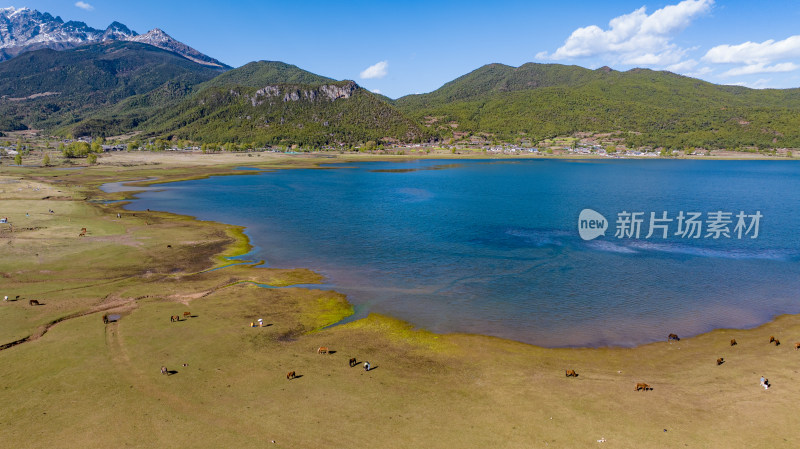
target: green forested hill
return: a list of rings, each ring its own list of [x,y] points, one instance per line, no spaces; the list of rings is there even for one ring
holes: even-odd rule
[[[173,53],[149,45],[131,42],[113,42],[113,43],[89,45],[66,51],[56,51],[47,49],[30,52],[0,64],[0,128],[7,129],[39,128],[54,129],[69,126],[106,108],[113,106],[130,97],[160,90],[173,91],[180,85],[179,91],[219,75],[220,71],[193,62]]]
[[[574,66],[529,63],[517,68],[498,64],[487,65],[453,81],[428,94],[401,97],[395,103],[399,109],[418,121],[429,123],[436,119],[433,127],[446,138],[453,128],[442,124],[455,123],[458,131],[485,132],[509,141],[526,135],[534,140],[581,131],[623,131],[631,145],[712,147],[773,146],[800,147],[800,90],[757,90],[734,86],[721,86],[667,72],[638,69],[622,72],[606,69],[590,70]]]
[[[82,46],[68,51],[39,50],[0,63],[0,131],[35,127],[62,134],[109,136],[139,130],[143,137],[181,138],[204,142],[325,145],[362,143],[369,140],[411,142],[454,137],[454,132],[482,133],[502,141],[531,141],[579,132],[620,132],[630,146],[734,148],[747,147],[800,147],[800,89],[757,90],[734,86],[721,86],[667,72],[638,69],[620,72],[605,68],[590,70],[575,66],[527,63],[519,67],[489,64],[448,83],[433,92],[393,100],[367,91],[350,81],[336,81],[281,62],[259,61],[225,72],[202,66],[168,51],[130,41]]]
[[[258,145],[296,144],[318,146],[338,143],[353,144],[370,140],[397,139],[404,141],[418,141],[428,137],[428,133],[385,101],[350,81],[328,81],[311,84],[275,83],[276,77],[271,84],[258,83],[226,84],[215,79],[176,105],[160,110],[145,126],[156,134],[207,142],[254,142]],[[237,73],[231,73],[224,75],[231,79],[237,79]],[[291,79],[309,79],[304,76]]]
[[[235,85],[260,88],[271,84],[319,84],[336,81],[332,79],[317,75],[292,65],[277,61],[256,61],[222,74],[206,83],[207,86],[222,86]]]
[[[428,137],[428,132],[399,112],[384,99],[361,88],[352,82],[340,82],[308,72],[286,63],[258,61],[224,73],[201,66],[171,53],[143,44],[124,42],[86,46],[66,51],[44,50],[30,53],[0,64],[0,93],[9,97],[0,100],[0,111],[6,123],[0,122],[2,129],[40,128],[65,134],[107,137],[133,131],[141,131],[144,137],[177,137],[202,142],[276,144],[308,144],[317,146],[338,143],[356,143],[387,138],[412,141]]]
[[[73,131],[78,135],[88,134],[106,136],[124,133],[133,129],[152,133],[158,131],[168,135],[185,125],[186,120],[170,121],[174,117],[183,113],[192,106],[178,104],[192,93],[215,88],[226,89],[245,87],[254,87],[259,88],[267,85],[281,83],[319,83],[332,82],[332,79],[319,76],[282,62],[259,61],[250,63],[242,67],[222,73],[201,83],[187,83],[180,80],[173,80],[151,91],[130,97],[85,119],[74,127]],[[169,122],[177,128],[169,129],[164,126],[164,120]],[[223,127],[222,123],[213,123],[215,127]],[[216,134],[216,129],[206,134]],[[208,120],[209,127],[215,120]]]
[[[466,101],[479,99],[491,94],[555,86],[570,87],[578,86],[595,78],[596,74],[589,70],[576,66],[569,66],[554,64],[536,64],[530,63],[515,67],[495,63],[486,65],[445,84],[440,88],[430,93],[405,96],[397,100],[397,104],[405,108],[416,109],[423,107],[458,101]]]

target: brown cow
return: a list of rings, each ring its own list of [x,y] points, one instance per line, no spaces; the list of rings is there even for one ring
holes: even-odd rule
[[[287,373],[286,378],[289,380],[296,378],[296,374],[295,371],[291,371]]]
[[[781,344],[779,340],[777,339],[774,340],[775,346],[779,346]]]
[[[730,345],[733,346],[737,345],[738,344],[736,340],[735,339],[731,339],[730,341]]]
[[[636,386],[635,391],[639,391],[641,390],[645,391],[652,390],[652,388],[649,384],[643,383],[637,383]]]
[[[769,343],[773,343],[776,340],[774,336],[770,336]]]
[[[29,305],[32,306],[36,306],[41,305],[38,300],[32,299],[30,300],[29,301]]]
[[[800,349],[800,342],[796,342],[795,345],[795,350],[796,350]]]
[[[180,316],[176,315],[172,315],[170,319],[172,321],[170,322],[175,322],[180,321]]]
[[[668,341],[672,340],[679,341],[680,339],[677,334],[672,333],[668,335]]]
[[[317,354],[328,354],[329,351],[327,347],[319,347],[317,352],[319,353]]]
[[[718,358],[716,362],[718,366],[724,363],[724,358]]]
[[[79,236],[80,237],[82,237],[86,235],[87,231],[86,227],[82,228],[80,233]]]
[[[565,371],[565,376],[568,377],[577,377],[578,375],[575,371],[570,369]]]
[[[358,363],[356,358],[350,358],[349,362],[349,366],[352,367],[356,366]]]
[[[107,313],[106,315],[105,313],[102,317],[102,319],[104,323],[104,324],[108,324],[109,322]]]
[[[191,313],[189,312],[184,312],[183,315],[184,319],[186,319],[190,317],[191,317]]]

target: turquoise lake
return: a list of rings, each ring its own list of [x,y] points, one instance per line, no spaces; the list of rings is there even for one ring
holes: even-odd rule
[[[432,331],[480,333],[546,346],[629,346],[665,339],[669,332],[689,337],[715,328],[744,328],[759,325],[782,313],[800,313],[800,163],[792,161],[529,160],[436,160],[331,164],[322,169],[292,169],[165,184],[162,189],[143,192],[127,208],[162,210],[245,226],[255,248],[247,259],[264,259],[271,267],[307,267],[327,276],[326,287],[346,293],[361,317],[373,311],[397,317]],[[608,224],[606,234],[588,242],[579,236],[578,217],[584,208],[599,212]],[[623,213],[642,213],[640,234],[614,236]],[[691,212],[699,213],[700,236],[678,235],[678,216],[689,217]],[[660,221],[648,239],[652,211]]]

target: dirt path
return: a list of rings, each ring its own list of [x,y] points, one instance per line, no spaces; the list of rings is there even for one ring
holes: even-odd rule
[[[135,298],[130,300],[124,300],[98,306],[86,311],[78,312],[62,317],[56,319],[43,326],[41,326],[32,334],[21,339],[0,345],[0,351],[5,350],[23,343],[36,340],[40,338],[50,330],[54,326],[62,322],[92,314],[128,307],[135,302]]]

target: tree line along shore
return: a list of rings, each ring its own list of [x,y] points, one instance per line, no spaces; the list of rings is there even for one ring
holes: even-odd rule
[[[131,136],[120,136],[108,139],[98,138],[65,139],[41,134],[36,131],[11,132],[0,138],[0,164],[48,167],[65,167],[111,163],[120,158],[108,158],[107,156],[120,153],[131,153],[146,158],[149,153],[169,153],[200,156],[219,154],[226,154],[252,158],[263,154],[316,155],[331,157],[375,157],[450,158],[467,157],[471,158],[518,157],[569,158],[700,159],[744,159],[795,160],[795,151],[789,148],[717,150],[691,147],[680,151],[658,147],[628,148],[614,135],[585,133],[570,137],[548,139],[533,146],[528,142],[517,144],[500,143],[483,140],[453,144],[433,143],[379,145],[372,141],[359,145],[312,147],[295,145],[285,146],[259,146],[254,143],[198,143],[187,140],[167,140],[159,139],[141,140]]]

